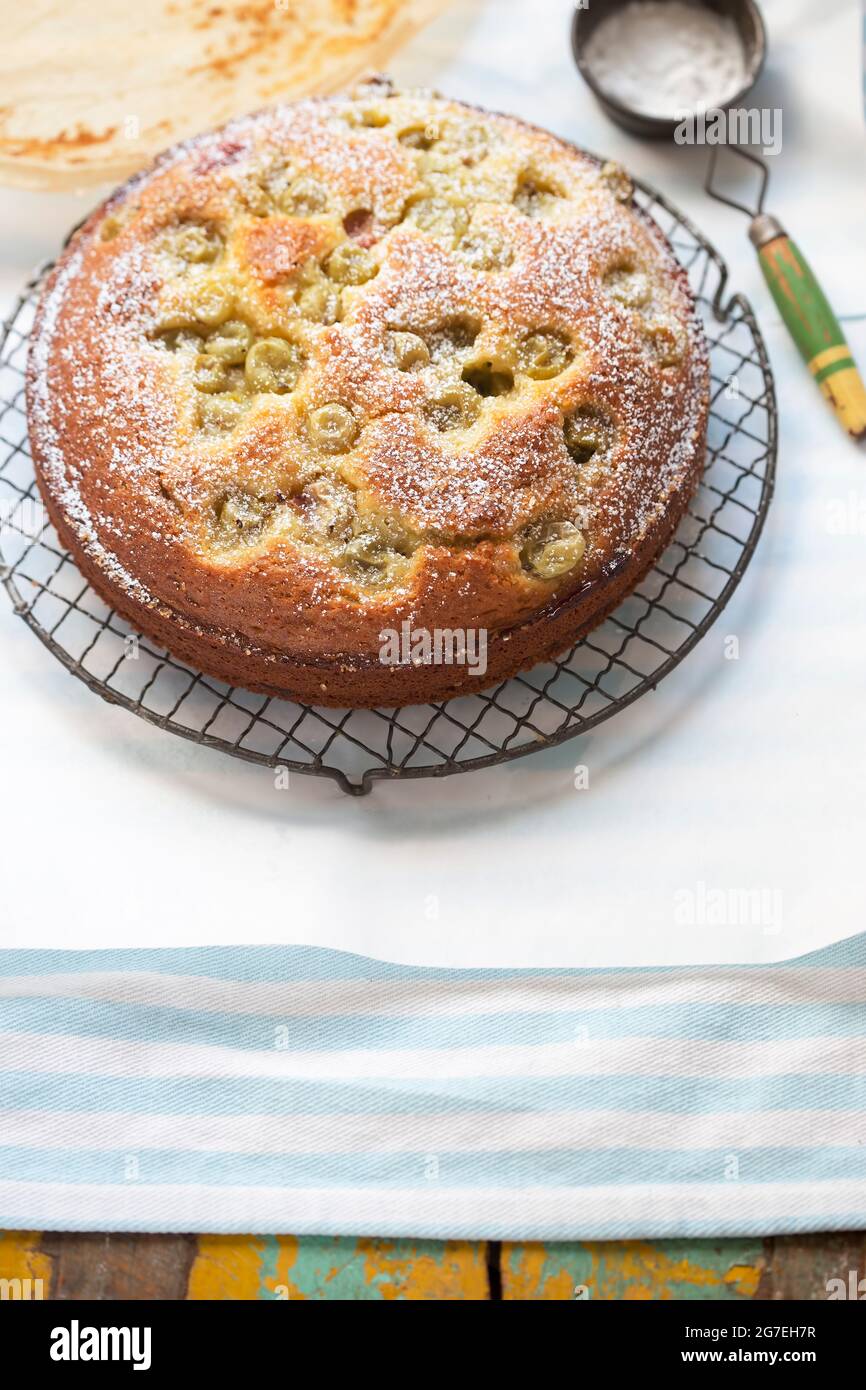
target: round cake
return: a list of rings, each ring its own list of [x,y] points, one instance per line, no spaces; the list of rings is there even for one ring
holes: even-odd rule
[[[560,653],[604,618],[654,563],[680,521],[702,471],[709,393],[707,349],[686,278],[656,224],[634,206],[628,177],[536,127],[425,93],[401,93],[377,79],[346,95],[276,107],[178,146],[110,197],[74,235],[45,285],[32,338],[28,368],[29,430],[38,481],[52,521],[87,579],[134,627],[196,668],[236,686],[336,707],[394,706],[475,691]]]

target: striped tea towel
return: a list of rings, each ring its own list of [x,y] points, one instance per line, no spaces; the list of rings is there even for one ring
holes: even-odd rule
[[[318,948],[0,952],[0,1224],[7,1228],[345,1234],[558,1239],[747,1234],[866,1227],[866,936],[772,967],[548,971],[450,971],[396,966]]]

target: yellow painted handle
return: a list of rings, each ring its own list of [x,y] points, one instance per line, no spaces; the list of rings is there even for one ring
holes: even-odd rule
[[[855,363],[841,328],[813,272],[789,236],[782,232],[759,247],[759,257],[763,272],[780,312],[813,376],[846,430],[857,440],[866,439],[866,387]]]

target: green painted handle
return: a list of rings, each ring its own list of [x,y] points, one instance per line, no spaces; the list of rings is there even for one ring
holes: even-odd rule
[[[759,258],[765,278],[781,314],[800,352],[823,393],[831,403],[844,427],[857,439],[866,438],[866,388],[852,356],[840,325],[813,272],[795,244],[786,233],[780,233],[759,248]]]

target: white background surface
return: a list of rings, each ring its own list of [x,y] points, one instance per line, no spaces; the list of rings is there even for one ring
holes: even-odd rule
[[[866,453],[847,440],[811,382],[771,303],[740,216],[711,202],[701,189],[707,152],[641,142],[607,122],[577,75],[570,56],[568,0],[472,0],[434,24],[390,65],[395,77],[520,115],[623,163],[661,189],[715,241],[758,313],[777,376],[782,430],[777,493],[757,555],[722,620],[662,686],[589,736],[498,769],[436,782],[376,785],[370,797],[350,800],[330,783],[294,776],[289,791],[275,790],[273,774],[185,742],[106,705],[70,677],[0,600],[0,739],[3,797],[1,946],[109,947],[300,942],[336,946],[394,960],[445,965],[597,965],[778,960],[862,929],[864,834]],[[860,83],[860,8],[855,0],[765,0],[770,60],[752,102],[784,109],[784,150],[772,162],[769,201],[811,260],[845,325],[854,353],[866,368],[866,141]],[[93,189],[79,196],[0,193],[0,294],[5,310],[32,264],[55,252],[66,230],[97,200]],[[727,923],[678,923],[683,893],[727,894]],[[762,889],[775,907],[764,924],[737,923],[736,893]],[[850,534],[836,535],[828,521],[833,504],[851,508]],[[574,791],[573,767],[588,765],[590,788]],[[739,637],[739,661],[723,657],[728,634]]]

